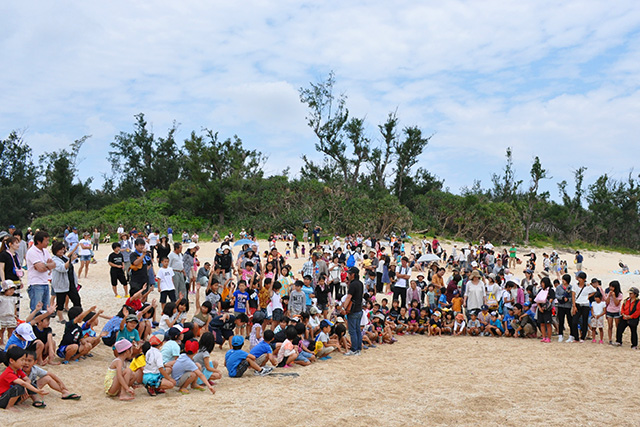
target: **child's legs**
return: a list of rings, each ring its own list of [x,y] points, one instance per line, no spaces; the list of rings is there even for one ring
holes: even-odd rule
[[[246,360],[251,368],[258,372],[261,371],[262,367],[257,363],[256,364],[256,360],[252,360],[248,358]]]
[[[79,346],[76,344],[71,344],[70,346],[69,344],[65,350],[65,357],[64,359],[68,361],[72,359],[77,354],[79,350]]]
[[[174,387],[174,384],[170,381],[165,378],[163,378],[160,383],[158,388],[164,390],[170,389]]]
[[[197,377],[195,373],[196,372],[186,372],[186,373],[182,375],[177,384],[180,390],[184,390],[186,389],[196,381]]]

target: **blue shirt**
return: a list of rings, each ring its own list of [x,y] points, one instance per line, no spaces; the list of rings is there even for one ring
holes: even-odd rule
[[[441,308],[446,307],[448,306],[448,302],[447,299],[446,294],[442,294],[439,298],[439,303]]]
[[[165,364],[175,359],[173,358],[180,355],[180,347],[177,342],[173,340],[169,340],[162,346],[161,352],[163,359],[163,363]]]
[[[314,291],[312,287],[305,285],[304,285],[301,290],[305,293],[306,301],[306,305],[308,306],[312,305],[311,294],[313,294]]]
[[[272,350],[271,346],[262,339],[252,350],[251,348],[250,354],[251,354],[257,358],[265,354],[271,354]]]
[[[25,349],[29,343],[23,339],[19,338],[15,332],[14,331],[8,340],[7,340],[6,344],[5,349],[10,349],[8,348],[14,345],[15,345],[23,349]]]
[[[232,294],[235,298],[234,307],[234,311],[237,312],[242,313],[246,313],[247,303],[249,296],[247,292],[242,292],[238,290],[237,290]]]
[[[168,227],[167,232],[169,234],[173,234],[173,229],[170,227]]]
[[[511,330],[512,329],[511,323],[514,319],[514,316],[507,314],[505,314],[504,317],[503,321],[507,324],[507,328]]]
[[[237,373],[237,368],[240,363],[248,357],[248,353],[242,350],[229,350],[225,355],[225,362],[229,377],[236,377]]]
[[[491,319],[489,322],[489,324],[496,327],[502,331],[503,332],[504,332],[504,328],[501,321],[497,318],[494,320],[495,319]]]
[[[185,353],[182,353],[178,358],[174,364],[172,370],[171,375],[174,380],[179,381],[182,376],[186,373],[196,371],[198,368],[194,361]]]

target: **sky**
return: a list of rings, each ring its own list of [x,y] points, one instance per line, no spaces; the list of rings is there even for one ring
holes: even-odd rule
[[[134,115],[143,111],[156,136],[164,136],[175,120],[179,125],[178,140],[186,139],[192,130],[213,129],[224,138],[237,134],[248,148],[257,149],[269,157],[263,168],[270,175],[289,167],[294,175],[301,169],[303,153],[316,160],[315,137],[306,123],[307,108],[299,102],[299,88],[325,79],[334,70],[337,92],[345,94],[351,116],[364,117],[374,145],[380,142],[377,125],[384,122],[389,112],[397,111],[401,126],[417,126],[433,138],[417,163],[442,179],[453,193],[477,180],[487,189],[491,175],[504,167],[506,147],[512,147],[517,178],[526,181],[533,158],[538,156],[551,177],[541,187],[557,197],[557,181],[572,181],[573,171],[584,165],[587,185],[604,173],[624,180],[640,159],[640,1],[357,1],[194,1],[95,2],[45,1],[4,2],[0,7],[0,47],[4,64],[0,68],[0,139],[13,130],[21,131],[36,155],[64,148],[84,135],[91,135],[81,150],[78,171],[80,179],[94,178],[95,188],[112,169],[106,157],[116,133],[133,131]]]

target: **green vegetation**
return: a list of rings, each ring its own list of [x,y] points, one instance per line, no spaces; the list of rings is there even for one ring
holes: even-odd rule
[[[345,95],[334,95],[334,77],[331,73],[327,79],[300,89],[300,100],[308,109],[307,122],[317,138],[315,148],[322,157],[320,161],[313,161],[303,155],[304,166],[296,177],[291,177],[288,168],[279,175],[264,177],[262,166],[266,160],[261,152],[245,148],[239,136],[223,139],[213,130],[193,131],[184,142],[175,141],[176,125],[172,126],[165,136],[159,137],[151,133],[143,113],[136,115],[133,130],[115,135],[108,154],[113,168],[102,189],[92,190],[90,180],[81,183],[77,178],[76,159],[88,135],[78,139],[66,149],[40,156],[37,166],[27,143],[14,131],[0,143],[0,224],[32,225],[58,234],[67,225],[113,233],[120,222],[127,228],[140,227],[148,220],[158,230],[171,226],[176,234],[184,230],[210,236],[216,229],[222,235],[242,227],[264,233],[283,230],[300,230],[305,219],[321,225],[324,230],[341,234],[357,231],[382,235],[403,230],[417,230],[458,240],[476,240],[483,237],[497,244],[511,241],[588,249],[613,248],[624,251],[640,249],[640,180],[632,175],[619,182],[604,174],[589,186],[584,183],[585,167],[575,170],[573,186],[564,181],[558,184],[561,203],[550,200],[550,195],[539,191],[539,182],[549,178],[539,159],[534,158],[527,180],[518,179],[513,166],[511,149],[507,147],[505,168],[492,177],[492,188],[484,189],[479,181],[455,195],[444,189],[443,181],[421,166],[417,160],[427,148],[433,135],[425,135],[418,126],[399,127],[399,119],[393,111],[378,128],[379,136],[367,136],[365,118],[351,117]]]

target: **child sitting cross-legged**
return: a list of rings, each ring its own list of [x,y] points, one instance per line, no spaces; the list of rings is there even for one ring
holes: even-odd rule
[[[199,343],[195,340],[187,340],[184,345],[184,352],[178,358],[173,365],[171,375],[174,380],[178,388],[178,392],[182,394],[189,394],[188,386],[195,390],[205,391],[205,387],[199,386],[196,381],[199,377],[212,394],[215,394],[215,389],[209,382],[193,359],[199,349]]]
[[[236,378],[242,377],[242,376],[250,366],[255,371],[254,374],[262,376],[267,375],[274,369],[270,367],[262,367],[256,363],[256,357],[242,350],[244,343],[244,338],[238,335],[234,335],[231,340],[232,349],[225,354],[225,360],[224,364],[227,369],[229,377]]]
[[[28,376],[29,380],[33,386],[39,389],[44,389],[44,385],[49,385],[50,388],[60,393],[62,400],[78,400],[82,397],[75,393],[71,393],[60,378],[53,373],[36,366],[37,354],[33,351],[26,351],[25,358],[22,370]]]

